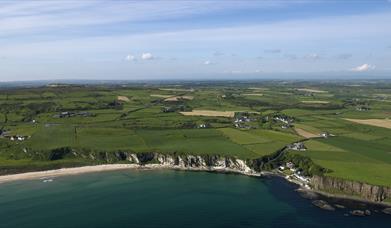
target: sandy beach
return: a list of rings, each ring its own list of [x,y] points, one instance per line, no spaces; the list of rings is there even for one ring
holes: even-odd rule
[[[144,165],[134,164],[107,164],[105,165],[85,166],[81,167],[69,168],[64,168],[60,169],[43,171],[31,172],[16,174],[12,174],[8,175],[0,176],[0,184],[7,182],[23,180],[42,179],[47,179],[60,176],[75,175],[86,173],[97,172],[109,171],[129,169],[171,169],[178,170],[201,171],[221,172],[232,173],[237,173],[250,176],[260,176],[262,173],[250,173],[233,169],[228,168],[216,167],[199,167],[201,168],[193,167],[184,167],[172,165],[158,164],[148,164]]]
[[[87,166],[81,167],[69,168],[65,168],[53,170],[30,172],[25,173],[15,174],[0,176],[0,183],[22,180],[36,179],[45,178],[50,178],[59,176],[72,175],[94,172],[127,169],[137,168],[140,166],[136,164],[109,164],[105,165]]]

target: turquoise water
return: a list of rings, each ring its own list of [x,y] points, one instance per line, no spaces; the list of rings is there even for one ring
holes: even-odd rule
[[[200,172],[190,172],[162,170],[146,171],[131,170],[88,174],[55,178],[53,182],[44,183],[40,180],[14,182],[0,185],[0,227],[181,227],[348,227],[390,227],[391,221],[391,216],[376,214],[365,218],[349,216],[345,216],[346,211],[338,210],[334,212],[326,211],[314,207],[309,200],[303,199],[293,190],[294,186],[278,178],[258,178],[229,174],[220,174]]]

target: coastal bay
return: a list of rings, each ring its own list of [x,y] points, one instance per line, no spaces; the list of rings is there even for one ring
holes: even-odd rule
[[[209,173],[205,172],[190,172],[166,170],[146,170],[132,169],[54,177],[52,182],[45,182],[41,179],[17,181],[2,184],[0,190],[0,216],[2,220],[0,227],[120,227],[128,226],[135,227],[289,227],[345,227],[349,225],[357,227],[364,227],[370,224],[380,227],[388,227],[390,216],[382,213],[374,213],[370,216],[363,218],[349,215],[349,208],[332,211],[322,210],[313,205],[310,200],[302,198],[298,193],[293,190],[297,187],[280,178],[258,178],[241,175]]]

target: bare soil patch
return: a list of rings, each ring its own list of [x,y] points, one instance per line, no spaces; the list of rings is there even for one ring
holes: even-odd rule
[[[227,117],[231,118],[234,117],[235,113],[235,111],[221,111],[203,110],[194,110],[190,112],[179,112],[183,115],[188,116],[208,116],[223,117]]]
[[[164,100],[167,101],[177,101],[182,99],[185,100],[192,100],[195,98],[192,96],[176,96],[172,97],[169,97]]]
[[[391,120],[389,119],[350,119],[346,118],[344,119],[356,123],[363,124],[380,127],[391,129]]]
[[[299,91],[309,92],[316,93],[327,93],[327,91],[320,90],[314,89],[300,88],[296,89]]]
[[[128,97],[124,96],[119,96],[118,95],[117,100],[121,101],[128,102],[130,101]]]
[[[319,137],[319,135],[309,132],[299,128],[295,128],[295,130],[299,135],[304,137],[307,138],[312,138]]]
[[[154,94],[149,95],[152,97],[164,98],[168,98],[174,96],[172,95],[166,95]]]
[[[322,101],[316,100],[312,100],[310,101],[301,101],[302,103],[313,104],[327,104],[331,102],[327,101]]]

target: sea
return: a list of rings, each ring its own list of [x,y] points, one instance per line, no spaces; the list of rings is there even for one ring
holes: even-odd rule
[[[341,227],[345,228],[370,227],[391,227],[391,215],[373,211],[370,216],[360,217],[349,215],[349,208],[327,211],[314,206],[310,200],[304,198],[294,189],[298,187],[281,178],[273,177],[261,178],[232,174],[163,170],[121,170],[59,177],[48,179],[27,180],[0,184],[0,227],[15,227],[20,228],[37,227],[41,228],[46,227],[54,228],[61,227],[100,227],[104,228],[117,227],[169,227],[217,227],[221,228],[238,227]]]

